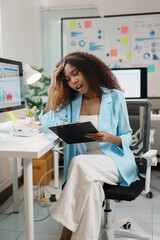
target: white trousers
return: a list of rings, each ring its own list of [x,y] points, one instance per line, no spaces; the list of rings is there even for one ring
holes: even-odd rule
[[[101,215],[102,205],[104,198],[104,192],[102,186],[103,182],[114,185],[118,183],[118,176],[119,176],[117,167],[113,160],[109,157],[104,155],[89,155],[79,155],[73,158],[70,165],[68,174],[68,178],[65,186],[56,205],[52,214],[53,217],[64,226],[72,231],[72,240],[98,240],[99,233],[101,224]]]

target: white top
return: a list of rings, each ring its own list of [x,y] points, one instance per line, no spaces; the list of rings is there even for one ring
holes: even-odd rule
[[[92,123],[96,128],[98,131],[99,125],[99,115],[80,115],[79,120],[79,122],[82,122],[91,121]],[[102,154],[99,147],[99,143],[96,141],[92,142],[87,142],[85,143],[88,149],[87,153],[85,154]]]

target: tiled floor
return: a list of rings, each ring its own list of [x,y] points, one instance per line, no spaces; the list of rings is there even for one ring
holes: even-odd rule
[[[152,240],[160,240],[160,171],[152,171],[151,188],[153,195],[153,199],[148,199],[143,195],[139,196],[135,201],[129,202],[111,202],[113,221],[115,221],[120,218],[127,217],[132,224],[132,230],[143,235],[149,235]],[[24,210],[23,187],[21,187],[19,191],[19,214],[12,214],[12,197],[7,201],[0,207],[0,240],[24,240],[25,238],[24,227],[25,229],[24,218]],[[58,240],[62,229],[62,226],[53,219],[50,215],[56,203],[53,203],[47,207],[41,207],[36,200],[34,203],[34,211],[35,221],[34,226],[35,236],[35,240]],[[58,199],[60,191],[53,188],[53,181],[51,181],[49,185],[45,189],[46,197],[49,197],[50,195],[55,193]],[[33,192],[38,194],[36,190]]]

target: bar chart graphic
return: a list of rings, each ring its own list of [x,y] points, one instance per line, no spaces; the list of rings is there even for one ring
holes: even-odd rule
[[[5,91],[4,90],[0,90],[0,102],[5,102]]]
[[[0,67],[0,107],[3,108],[7,107],[12,105],[13,106],[16,104],[20,105],[21,103],[21,97],[20,84],[19,71],[18,67],[3,63]]]

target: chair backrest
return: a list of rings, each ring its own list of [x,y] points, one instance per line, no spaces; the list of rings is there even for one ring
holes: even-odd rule
[[[139,101],[133,100],[128,100],[127,103],[128,110],[130,123],[131,127],[133,131],[133,142],[131,148],[133,151],[135,155],[135,157],[140,157],[140,155],[148,151],[149,150],[149,146],[150,128],[150,120],[151,106],[151,102],[147,100],[137,100]],[[136,150],[137,149],[140,151],[136,152]]]
[[[150,122],[151,106],[151,102],[147,100],[129,100],[125,102],[127,103],[127,105],[130,123],[131,127],[133,131],[132,137],[133,141],[131,146],[130,147],[135,157],[136,162],[140,173],[145,173],[146,171],[146,167],[147,163],[145,159],[142,158],[142,154],[146,153],[149,149],[150,128]]]

